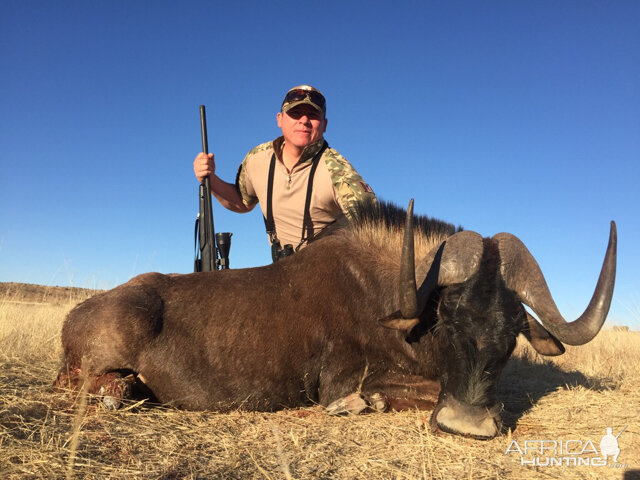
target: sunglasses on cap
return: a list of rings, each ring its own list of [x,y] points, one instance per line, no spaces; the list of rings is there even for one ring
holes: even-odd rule
[[[304,85],[303,86],[295,87],[288,91],[282,104],[282,111],[285,112],[297,105],[302,104],[310,104],[318,110],[324,115],[326,112],[326,101],[323,95],[319,91],[312,87]]]

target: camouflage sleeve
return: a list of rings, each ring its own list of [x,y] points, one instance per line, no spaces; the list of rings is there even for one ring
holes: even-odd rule
[[[339,205],[345,214],[350,217],[350,211],[357,202],[366,201],[376,201],[375,195],[372,189],[362,178],[348,161],[334,149],[328,148],[323,155],[325,162],[330,174]]]
[[[251,185],[247,186],[246,163],[246,157],[239,167],[237,172],[235,185],[236,189],[241,197],[243,204],[248,207],[251,207],[257,203],[257,197],[249,193],[249,189],[252,190]]]
[[[253,207],[258,201],[255,191],[252,185],[250,177],[247,173],[247,162],[257,153],[271,147],[272,142],[267,142],[256,147],[250,150],[239,167],[237,172],[235,185],[237,190],[240,195],[245,206],[249,207]]]

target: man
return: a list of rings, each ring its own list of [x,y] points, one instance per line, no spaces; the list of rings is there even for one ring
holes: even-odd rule
[[[620,453],[620,449],[618,445],[618,437],[622,434],[622,430],[616,437],[612,433],[612,427],[606,427],[606,434],[602,438],[600,444],[600,449],[602,457],[606,463],[608,456],[613,456],[613,462],[617,464],[618,457]]]
[[[327,127],[326,100],[320,91],[308,85],[302,85],[288,90],[276,119],[282,135],[274,140],[257,146],[248,153],[239,168],[235,184],[225,182],[215,175],[215,155],[201,153],[194,159],[194,172],[200,183],[208,174],[213,194],[223,206],[230,210],[240,213],[247,213],[259,202],[266,224],[274,261],[302,248],[333,226],[344,224],[350,209],[356,201],[370,199],[375,200],[375,194],[345,158],[329,146],[323,137]]]

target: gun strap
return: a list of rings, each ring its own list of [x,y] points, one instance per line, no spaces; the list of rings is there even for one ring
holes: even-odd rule
[[[313,158],[311,169],[309,175],[304,211],[301,240],[296,248],[296,252],[305,243],[313,240],[314,234],[313,224],[310,213],[310,205],[311,201],[314,177],[320,159],[329,144],[325,141],[322,147]],[[277,237],[273,215],[272,199],[273,195],[273,185],[275,172],[276,156],[274,151],[271,158],[268,177],[267,196],[267,215],[265,219],[265,225],[267,233],[272,244]]]

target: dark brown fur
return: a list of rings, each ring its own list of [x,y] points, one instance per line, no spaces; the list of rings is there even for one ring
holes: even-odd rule
[[[96,295],[75,308],[64,323],[62,337],[66,362],[60,374],[78,371],[83,361],[92,375],[99,376],[112,371],[130,371],[141,375],[159,401],[190,409],[226,410],[240,407],[255,410],[269,410],[318,402],[324,405],[355,390],[362,384],[363,391],[384,391],[392,396],[436,399],[439,389],[429,349],[417,348],[405,341],[405,333],[381,328],[375,321],[397,310],[397,280],[389,272],[398,259],[376,259],[376,251],[358,244],[352,234],[344,233],[321,240],[292,257],[267,267],[170,276],[153,273],[141,275],[110,291]]]

